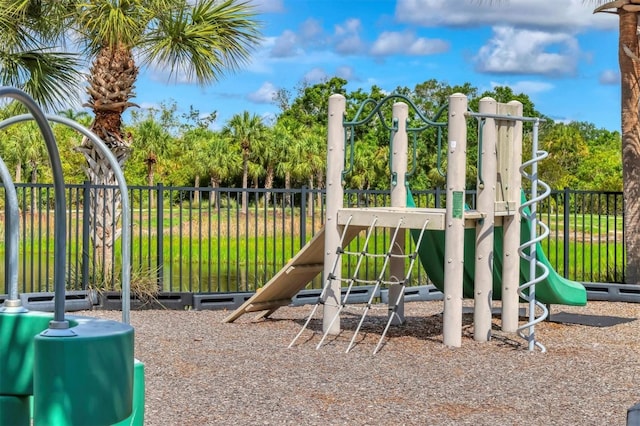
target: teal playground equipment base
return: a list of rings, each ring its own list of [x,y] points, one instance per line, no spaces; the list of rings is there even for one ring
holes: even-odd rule
[[[53,318],[51,313],[33,312],[11,313],[0,312],[0,350],[0,395],[28,396],[33,394],[33,373],[34,351],[33,339],[38,334],[49,327],[49,322]]]
[[[30,396],[22,396],[0,395],[0,425],[14,425],[18,426],[25,425],[30,425]]]
[[[53,318],[52,313],[34,312],[10,313],[0,311],[0,338],[3,343],[0,349],[0,425],[22,426],[35,425],[116,425],[142,426],[144,422],[144,401],[145,395],[144,364],[133,358],[133,328],[123,323],[78,316],[67,316],[73,336],[47,336],[49,323]]]
[[[0,157],[0,177],[5,190],[6,205],[5,226],[5,281],[9,286],[8,297],[0,308],[0,425],[20,426],[25,425],[61,426],[74,425],[142,425],[144,417],[144,365],[134,359],[134,329],[129,325],[130,243],[128,190],[117,159],[100,138],[74,121],[46,115],[27,94],[15,88],[0,87],[0,97],[8,97],[21,102],[31,114],[15,116],[0,122],[0,128],[22,121],[35,120],[45,141],[52,169],[55,196],[54,251],[54,314],[29,312],[21,306],[18,290],[18,243],[19,209],[16,191],[7,168]],[[118,182],[122,197],[122,262],[123,322],[76,316],[65,317],[65,298],[66,206],[63,173],[56,141],[48,120],[61,122],[83,134],[107,159]]]
[[[34,425],[79,425],[90,419],[93,424],[109,425],[123,420],[131,414],[133,395],[133,354],[134,332],[131,326],[114,321],[94,319],[78,319],[78,325],[69,329],[74,333],[70,336],[51,336],[51,329],[37,335],[34,341],[35,350],[34,367]]]

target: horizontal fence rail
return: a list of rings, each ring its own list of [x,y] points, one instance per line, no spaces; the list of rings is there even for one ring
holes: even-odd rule
[[[170,187],[160,184],[156,186],[130,186],[131,218],[132,289],[143,294],[153,291],[202,294],[252,292],[264,285],[274,275],[322,228],[325,218],[324,191],[315,189],[257,189]],[[549,225],[551,234],[541,245],[553,267],[563,276],[576,281],[598,283],[624,283],[625,263],[622,193],[565,190],[555,191],[538,208],[541,219]],[[119,209],[116,187],[85,184],[67,185],[67,249],[65,254],[68,290],[118,291],[121,266],[121,246],[119,223],[109,222],[110,214]],[[53,292],[53,205],[54,201],[53,186],[44,184],[16,184],[21,212],[20,231],[19,283],[21,293]],[[345,207],[390,206],[390,191],[350,190],[345,193]],[[417,207],[444,207],[445,190],[412,191]],[[383,253],[391,240],[389,230],[376,229],[369,246],[371,251]],[[106,211],[92,213],[90,199],[91,191],[100,191],[105,200]],[[412,275],[412,286],[428,285],[428,276],[420,264]],[[373,260],[360,268],[367,276],[376,277],[381,269],[381,261]],[[349,276],[356,265],[345,262],[343,276]],[[319,289],[323,280],[319,276],[306,290]],[[467,204],[473,209],[475,193],[469,190]],[[4,274],[0,274],[0,294],[6,293]],[[97,244],[100,240],[109,240],[109,236],[116,236],[115,243]],[[407,250],[411,250],[412,238],[407,238]],[[4,251],[4,236],[0,241],[0,249]],[[243,210],[243,194],[248,202]],[[101,230],[100,222],[109,224]],[[362,242],[355,240],[353,248]]]

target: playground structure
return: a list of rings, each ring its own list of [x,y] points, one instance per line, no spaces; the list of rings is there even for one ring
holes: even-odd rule
[[[6,202],[5,237],[5,281],[9,287],[8,297],[0,309],[0,424],[21,425],[73,425],[89,423],[99,425],[142,425],[144,421],[144,364],[134,358],[133,349],[134,331],[129,324],[130,280],[130,237],[128,193],[124,177],[116,159],[103,142],[94,134],[74,121],[65,118],[45,115],[28,95],[16,89],[0,87],[0,97],[9,97],[24,104],[31,114],[16,116],[0,122],[0,129],[20,121],[35,120],[46,143],[53,173],[55,201],[54,212],[54,313],[30,312],[23,308],[18,293],[18,205],[15,187],[5,164],[0,160],[0,176],[5,190]],[[112,168],[122,195],[123,223],[122,248],[122,264],[123,322],[118,322],[78,316],[65,316],[65,281],[66,207],[63,176],[55,138],[47,121],[60,122],[78,131],[104,155]]]
[[[490,98],[482,98],[478,113],[469,112],[466,95],[454,94],[449,97],[447,123],[437,123],[422,116],[415,106],[416,113],[427,126],[447,126],[446,208],[415,208],[406,184],[408,157],[408,134],[425,129],[408,129],[408,99],[394,94],[380,102],[366,118],[358,121],[362,106],[353,121],[345,121],[346,99],[341,95],[332,95],[329,100],[326,220],[325,227],[258,292],[224,320],[230,323],[246,312],[261,312],[258,317],[265,317],[284,306],[320,272],[324,272],[324,285],[318,302],[290,346],[300,337],[321,304],[323,308],[323,334],[318,349],[329,335],[340,334],[340,314],[347,305],[355,284],[365,282],[357,276],[362,259],[371,256],[385,256],[383,270],[374,282],[376,291],[385,284],[389,289],[388,321],[374,352],[379,351],[390,325],[404,323],[404,293],[416,259],[420,258],[428,274],[444,293],[443,338],[445,346],[461,347],[463,303],[464,296],[474,298],[474,340],[485,341],[491,337],[492,303],[497,294],[501,299],[501,330],[518,334],[527,341],[529,350],[546,349],[536,338],[534,326],[547,317],[548,311],[544,303],[586,305],[586,291],[582,285],[561,278],[550,267],[538,243],[548,235],[548,228],[537,219],[537,204],[549,194],[549,186],[538,179],[537,166],[548,154],[538,149],[538,127],[541,119],[522,116],[522,103],[513,101],[503,105]],[[354,127],[372,119],[378,112],[381,104],[392,98],[403,98],[393,105],[393,125],[390,129],[391,208],[343,208],[345,149],[353,149]],[[478,151],[477,201],[475,210],[465,209],[467,154],[467,119],[477,119],[479,124]],[[385,254],[369,254],[367,244],[375,227],[392,228],[393,237]],[[524,122],[533,123],[532,158],[523,163],[522,139]],[[347,279],[342,278],[341,258],[345,256],[358,256],[356,271]],[[347,351],[353,347],[356,336],[377,294],[375,290],[366,305]],[[345,247],[361,232],[366,232],[364,247],[356,251],[346,251]],[[414,252],[406,253],[405,229],[410,229],[416,243]],[[529,201],[522,199],[522,175],[532,182]],[[521,299],[528,304],[528,320],[522,325],[518,324]]]

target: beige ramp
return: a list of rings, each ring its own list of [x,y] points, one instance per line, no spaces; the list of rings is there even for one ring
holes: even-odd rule
[[[222,321],[227,323],[232,322],[247,312],[264,312],[262,316],[268,316],[280,307],[289,305],[293,297],[321,272],[324,270],[324,226],[266,285],[227,317]],[[342,245],[346,246],[364,227],[348,227]]]

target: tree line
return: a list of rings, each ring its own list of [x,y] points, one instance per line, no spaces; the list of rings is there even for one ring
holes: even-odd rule
[[[134,110],[124,124],[125,134],[131,139],[130,156],[123,169],[129,185],[155,185],[159,182],[170,186],[281,188],[302,187],[323,188],[326,165],[326,134],[328,97],[335,92],[347,97],[347,119],[354,117],[358,108],[368,99],[378,102],[389,95],[374,85],[368,93],[360,89],[348,93],[346,80],[336,77],[321,83],[298,87],[294,93],[283,89],[273,98],[281,110],[270,122],[249,111],[240,111],[214,130],[216,113],[204,115],[192,107],[180,115],[175,101],[168,101],[156,109]],[[507,87],[499,87],[481,93],[469,83],[457,86],[434,80],[428,80],[412,88],[399,87],[392,93],[406,96],[419,111],[410,112],[410,120],[419,125],[418,114],[437,120],[446,120],[446,114],[435,116],[453,92],[467,93],[471,109],[477,110],[479,99],[489,96],[500,102],[517,100],[523,103],[525,116],[545,118],[539,129],[539,147],[549,152],[549,158],[540,165],[539,175],[553,187],[610,191],[622,191],[620,133],[599,128],[588,122],[556,122],[537,110],[530,98]],[[383,106],[377,119],[355,128],[352,171],[345,177],[347,187],[362,189],[389,189],[390,173],[388,166],[390,133],[382,122],[391,120],[391,103]],[[50,178],[46,149],[33,122],[7,127],[0,135],[0,155],[14,173],[15,182],[48,182]],[[415,153],[410,145],[410,157],[416,156],[416,168],[410,186],[420,189],[441,188],[445,181],[446,153],[441,151],[446,144],[446,131],[439,142],[436,128],[427,128],[417,136]],[[76,132],[62,125],[53,124],[60,148],[66,180],[70,183],[79,183],[86,178],[84,157],[78,150],[82,139]],[[477,152],[469,151],[468,187],[474,188]],[[91,119],[88,114],[67,110],[59,113],[89,126]],[[477,141],[477,123],[470,118],[468,133],[471,148]],[[531,141],[530,124],[525,124],[525,153]],[[0,114],[4,119],[13,113],[8,106]]]

